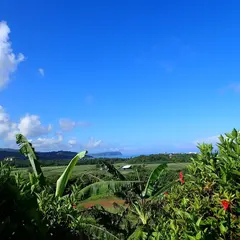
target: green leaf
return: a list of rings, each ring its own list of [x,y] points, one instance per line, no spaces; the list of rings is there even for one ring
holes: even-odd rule
[[[173,181],[169,183],[159,189],[156,193],[152,194],[152,195],[149,199],[153,200],[156,199],[162,199],[164,195],[164,191],[165,192],[170,189],[171,189],[172,186],[176,184],[175,181]]]
[[[145,240],[147,239],[147,235],[148,235],[145,231],[144,233],[141,227],[138,227],[128,238],[127,240]]]
[[[222,169],[224,168],[220,168],[221,176],[222,179],[225,184],[227,181],[227,176],[224,170]]]
[[[170,220],[170,224],[169,225],[172,230],[175,231],[176,228],[173,220]]]
[[[70,162],[63,173],[59,178],[57,181],[56,185],[56,189],[55,196],[59,196],[60,197],[62,196],[68,181],[72,173],[73,169],[78,161],[80,159],[84,158],[87,153],[87,151],[83,151],[79,153],[70,161]]]
[[[199,231],[196,236],[196,239],[199,240],[201,239],[201,231]]]
[[[187,234],[188,239],[192,240],[196,240],[196,238],[192,236],[188,235]]]
[[[107,171],[111,174],[116,177],[120,180],[126,180],[126,179],[114,166],[106,161],[101,161],[103,164],[104,165],[107,167]]]
[[[82,231],[88,235],[89,237],[94,236],[94,240],[96,236],[97,238],[98,239],[113,240],[121,240],[115,236],[111,233],[109,232],[104,228],[100,226],[97,226],[92,224],[86,223],[82,223],[80,222],[79,226],[81,231]]]
[[[114,181],[110,180],[112,181],[101,181],[93,183],[80,190],[77,195],[77,198],[82,201],[92,196],[96,195],[100,195],[109,193],[113,193],[121,191],[122,189],[126,187],[130,187],[137,183],[141,183],[141,181]]]
[[[142,193],[142,197],[148,197],[152,196],[153,190],[154,192],[154,183],[158,180],[161,173],[167,168],[167,164],[162,164],[160,165],[153,170],[148,179],[148,181],[143,192]]]
[[[146,225],[148,220],[148,216],[145,214],[144,213],[144,212],[140,204],[136,203],[134,203],[136,204],[132,203],[132,206],[134,206],[135,212],[139,217],[141,220],[143,225]]]
[[[235,153],[239,154],[239,145],[234,143],[232,143],[232,146],[235,152]]]
[[[196,225],[197,226],[199,227],[201,223],[202,217],[202,216],[197,220]]]
[[[229,133],[225,133],[225,134],[228,138],[232,139],[233,136]]]
[[[221,134],[219,137],[220,142],[223,144],[224,142],[224,138]]]
[[[227,229],[221,222],[219,228],[220,226],[220,230],[221,234],[223,234],[224,235],[227,231]]]
[[[233,169],[232,174],[239,176],[240,176],[240,172],[236,170],[234,170]]]
[[[238,134],[237,130],[235,128],[231,131],[233,132],[231,133],[234,138],[236,138]]]
[[[34,149],[32,146],[32,144],[28,142],[28,140],[21,134],[16,134],[16,143],[19,145],[20,149],[20,153],[21,153],[26,157],[28,158],[32,167],[34,173],[37,178],[39,178],[39,182],[41,186],[44,186],[46,184],[44,175],[43,174],[41,167]]]

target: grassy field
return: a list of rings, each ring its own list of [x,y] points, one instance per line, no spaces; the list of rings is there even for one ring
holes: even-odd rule
[[[46,177],[55,176],[60,176],[63,172],[66,167],[67,166],[50,166],[48,167],[42,167],[44,174]],[[97,170],[95,165],[76,165],[73,171],[73,177],[77,176],[80,174],[84,173],[88,173],[92,171],[96,171]],[[184,168],[189,164],[187,163],[169,163],[168,165],[169,169],[174,170],[180,170]],[[18,168],[20,169],[15,169],[14,172],[19,171],[23,173],[27,173],[27,168]],[[147,168],[151,168],[153,169],[160,164],[146,164]],[[115,167],[119,168],[120,167],[126,164],[127,163],[117,163],[119,164],[115,164]],[[123,170],[120,172],[124,173],[128,173],[132,171],[130,170]],[[135,165],[136,166],[138,164],[132,164],[133,166]]]
[[[108,209],[109,211],[114,212],[113,203],[116,202],[121,205],[125,202],[121,199],[119,199],[112,195],[108,196],[104,195],[102,196],[94,196],[80,203],[80,205],[86,208],[92,207],[92,206],[96,205],[100,205]],[[63,172],[66,167],[67,166],[51,166],[47,167],[42,167],[45,177],[50,178],[54,177],[55,178],[59,177]],[[86,173],[90,173],[96,171],[102,171],[97,169],[95,165],[78,165],[74,168],[72,177],[75,177],[81,174]],[[189,163],[169,163],[167,167],[171,170],[181,170],[185,168]],[[12,171],[15,172],[20,172],[27,176],[27,168],[19,168]],[[152,169],[156,168],[159,164],[147,164],[146,167]],[[125,163],[119,163],[115,164],[116,169],[117,168],[121,168],[120,167],[127,164]],[[121,170],[122,173],[125,174],[129,173],[133,170]],[[131,164],[136,166],[139,164]]]

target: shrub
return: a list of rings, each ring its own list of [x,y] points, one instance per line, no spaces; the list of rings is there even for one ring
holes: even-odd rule
[[[196,159],[192,159],[192,163],[188,168],[188,174],[183,174],[184,178],[181,184],[180,180],[178,186],[173,188],[163,200],[164,208],[167,214],[163,215],[159,215],[159,222],[158,226],[160,239],[239,239],[240,233],[239,211],[240,195],[240,163],[239,159],[240,151],[240,133],[234,129],[231,134],[226,134],[226,137],[220,136],[217,152],[213,152],[213,146],[210,144],[202,144],[198,146],[200,153]]]

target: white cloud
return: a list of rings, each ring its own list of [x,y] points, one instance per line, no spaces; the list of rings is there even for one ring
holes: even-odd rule
[[[77,143],[78,142],[74,139],[72,139],[68,141],[68,144],[72,146],[72,145],[76,145]]]
[[[88,143],[83,146],[87,149],[89,149],[96,148],[100,146],[102,146],[100,145],[104,142],[101,140],[96,140],[92,137],[91,137]]]
[[[74,128],[78,126],[82,127],[86,127],[90,125],[89,124],[88,122],[83,122],[79,121],[77,122],[73,121],[70,119],[63,118],[59,120],[59,123],[61,130],[66,131],[70,131]]]
[[[0,106],[0,136],[2,137],[6,136],[6,134],[10,131],[11,127],[11,123],[9,115],[7,114],[2,106]]]
[[[59,137],[49,137],[51,138],[44,137],[40,137],[35,140],[31,140],[32,143],[34,148],[36,148],[37,151],[45,151],[60,150],[60,148],[64,147],[63,141],[64,139],[62,135],[57,136]]]
[[[43,76],[45,75],[45,72],[43,68],[39,68],[38,71],[42,77]]]
[[[59,122],[60,128],[64,131],[71,131],[75,126],[76,128],[76,122],[73,121],[69,119],[60,119]]]
[[[7,24],[7,23],[3,21],[1,22],[0,23],[0,89],[4,88],[7,85],[10,80],[10,75],[15,72],[19,63],[23,61],[24,60],[24,56],[21,52],[17,57],[13,52],[13,51],[11,47],[11,42],[9,41],[9,37],[10,29]]]
[[[4,140],[8,147],[14,147],[15,137],[17,133],[21,133],[29,139],[30,137],[33,145],[37,151],[70,150],[80,151],[82,149],[95,149],[101,152],[104,147],[104,144],[102,140],[96,140],[95,138],[91,137],[87,143],[79,143],[77,139],[73,137],[67,141],[64,141],[64,137],[63,133],[59,132],[54,136],[52,136],[52,125],[44,125],[40,120],[40,116],[36,115],[27,114],[15,122],[11,120],[10,116],[4,108],[0,105],[0,138]],[[74,122],[70,120],[63,122],[62,126],[66,131],[78,125],[87,125],[80,122]]]
[[[41,124],[39,116],[35,115],[28,115],[28,114],[24,117],[20,119],[19,123],[18,123],[11,121],[9,114],[8,114],[2,106],[0,106],[0,137],[4,139],[6,141],[10,141],[15,140],[15,134],[20,133],[27,137],[38,137],[47,133],[51,132],[51,125],[45,126]]]
[[[35,115],[29,115],[27,114],[26,116],[20,119],[20,123],[18,124],[18,128],[23,135],[27,137],[35,137],[43,135],[49,133],[52,129],[51,125],[45,126],[42,125],[39,119],[39,116]]]

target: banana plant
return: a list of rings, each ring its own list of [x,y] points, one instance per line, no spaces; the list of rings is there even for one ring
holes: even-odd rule
[[[148,213],[145,209],[147,199],[152,199],[157,198],[162,195],[163,195],[163,191],[164,187],[159,188],[156,184],[159,179],[167,168],[167,164],[161,164],[155,168],[151,173],[144,188],[144,189],[139,196],[139,200],[135,201],[131,201],[130,206],[130,211],[139,218],[142,224],[142,225],[146,225],[150,217]],[[113,181],[107,182],[97,182],[88,186],[84,189],[83,188],[81,192],[82,196],[88,192],[99,191],[100,191],[100,185],[102,189],[103,188],[111,189],[116,190],[115,188],[119,185],[122,186],[127,186],[127,183],[130,184],[130,181],[127,180],[125,176],[124,176],[111,164],[107,162],[103,161],[101,162],[107,167],[107,171],[118,179]],[[139,181],[132,181],[132,183],[138,183],[139,185],[144,182],[142,182],[140,178]]]
[[[39,183],[42,187],[43,186],[46,184],[45,178],[42,171],[41,167],[34,149],[32,146],[32,144],[28,142],[28,140],[21,134],[16,134],[16,143],[19,145],[20,149],[20,153],[21,153],[26,157],[29,159],[30,163],[34,173],[35,177],[39,179]]]
[[[43,173],[36,153],[31,143],[29,143],[27,139],[21,134],[16,134],[16,142],[19,146],[20,147],[20,151],[23,155],[29,159],[31,165],[36,179],[38,179],[40,186],[46,186],[46,183],[45,178]],[[58,197],[62,197],[64,191],[69,179],[71,176],[73,169],[78,161],[80,159],[84,158],[87,153],[87,151],[83,151],[79,153],[70,161],[70,162],[63,173],[62,174],[57,181],[56,185],[56,189],[55,196]],[[30,182],[33,183],[33,178],[30,173]]]
[[[106,166],[106,170],[118,180],[112,180],[106,181],[104,180],[91,175],[92,174],[84,174],[92,177],[97,181],[79,190],[77,195],[78,200],[82,201],[85,200],[90,197],[100,195],[111,193],[114,193],[122,191],[122,189],[128,187],[132,187],[137,184],[143,183],[143,181],[131,181],[126,179],[114,166],[106,161],[101,161],[104,166]]]
[[[142,195],[143,198],[150,197],[152,197],[153,194],[155,189],[154,186],[154,185],[159,178],[163,172],[167,167],[167,164],[162,164],[160,165],[153,170],[149,177],[146,185],[144,190],[141,195]]]
[[[157,194],[159,195],[160,194],[162,189],[157,189],[155,185],[157,181],[158,181],[162,174],[166,169],[167,168],[167,164],[161,164],[155,168],[151,173],[145,186],[144,189],[140,195],[140,197],[141,199],[152,198]],[[102,161],[102,165],[103,164],[107,167],[107,171],[118,179],[119,180],[112,181],[112,186],[114,186],[114,182],[118,183],[118,182],[123,184],[125,182],[129,182],[124,175],[123,175],[111,164],[105,161]],[[133,182],[138,183],[142,183],[141,179],[138,180],[140,181],[130,181]],[[93,184],[94,187],[94,184],[100,184],[98,183],[99,182]]]

